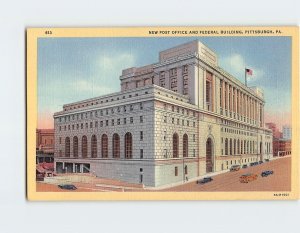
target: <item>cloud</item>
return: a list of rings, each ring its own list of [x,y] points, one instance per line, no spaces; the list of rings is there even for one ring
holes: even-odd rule
[[[244,82],[245,70],[245,68],[249,68],[253,71],[253,75],[251,76],[248,75],[248,77],[247,81],[251,84],[251,83],[260,79],[264,77],[265,72],[261,69],[250,64],[239,54],[235,53],[231,55],[220,59],[220,65],[228,72],[237,78],[241,81]]]

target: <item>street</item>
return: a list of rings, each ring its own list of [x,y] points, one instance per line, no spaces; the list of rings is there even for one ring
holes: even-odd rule
[[[279,159],[278,159],[258,165],[237,171],[220,174],[213,177],[213,181],[205,184],[196,184],[196,182],[193,182],[170,188],[161,191],[170,191],[174,192],[179,191],[235,191],[233,192],[242,191],[290,191],[291,187],[291,157],[284,157]],[[252,181],[248,183],[242,183],[238,180],[240,176],[249,173],[253,173],[258,175],[257,180]],[[273,170],[275,174],[265,177],[261,177],[261,172],[265,170]]]

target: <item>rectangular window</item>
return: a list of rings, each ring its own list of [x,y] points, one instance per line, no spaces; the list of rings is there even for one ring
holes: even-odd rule
[[[178,167],[175,167],[175,176],[178,176]]]
[[[140,110],[144,109],[143,108],[143,103],[140,103]]]
[[[187,120],[187,126],[189,126],[189,120]]]
[[[197,141],[196,140],[196,137],[194,133],[193,135],[193,142]]]
[[[188,94],[188,76],[187,75],[183,77],[183,94],[186,95]]]
[[[100,127],[103,127],[103,121],[100,121]]]
[[[90,128],[93,128],[93,122],[90,122]]]
[[[167,123],[167,116],[164,116],[164,123]]]
[[[140,123],[143,123],[143,116],[140,116]]]
[[[61,131],[61,126],[59,126],[59,131]]]
[[[140,149],[140,158],[143,159],[143,149]]]
[[[143,141],[143,131],[140,131],[140,140]]]
[[[193,149],[193,157],[196,157],[196,151],[197,150]]]
[[[106,120],[106,126],[108,126],[108,120]]]
[[[172,124],[174,124],[174,118],[172,118]]]
[[[123,121],[124,125],[126,125],[126,118],[124,118]]]
[[[114,119],[111,120],[111,125],[114,126]]]
[[[164,149],[164,158],[167,158],[167,149]]]
[[[88,123],[86,123],[85,126],[86,130],[88,127]]]
[[[164,133],[163,139],[166,140],[167,134],[165,130]]]
[[[68,125],[68,130],[70,130],[70,125]]]
[[[60,136],[59,139],[59,144],[61,144],[61,140],[62,141]]]
[[[117,125],[120,125],[120,119],[117,119]]]
[[[98,121],[96,121],[95,124],[95,128],[98,128]]]
[[[161,87],[165,87],[165,73],[164,71],[160,72],[159,83],[159,84]]]
[[[72,130],[74,130],[74,125],[72,125]]]
[[[179,123],[179,119],[177,119],[177,125],[181,124]]]
[[[76,125],[77,131],[79,128],[79,124]]]
[[[171,77],[170,81],[171,83],[171,90],[175,92],[177,92],[177,76],[173,76],[175,77]]]
[[[130,117],[130,122],[132,125],[133,121],[133,117]]]

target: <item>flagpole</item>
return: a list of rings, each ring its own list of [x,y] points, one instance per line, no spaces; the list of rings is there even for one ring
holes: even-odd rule
[[[245,67],[245,86],[247,86],[247,69]]]

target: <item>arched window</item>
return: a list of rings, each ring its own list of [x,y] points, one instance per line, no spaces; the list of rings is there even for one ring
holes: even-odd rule
[[[230,146],[229,151],[230,149],[230,155],[232,155],[232,139],[230,139]]]
[[[73,138],[73,157],[78,157],[78,138],[79,137],[75,136]]]
[[[113,133],[112,145],[113,143],[113,158],[120,158],[120,139],[119,135],[115,133],[114,135]]]
[[[185,134],[183,136],[183,157],[188,157],[188,136],[189,135]]]
[[[70,157],[70,139],[71,138],[67,137],[65,139],[65,157]]]
[[[82,138],[82,158],[87,158],[87,137],[84,135]]]
[[[178,158],[179,152],[178,148],[179,146],[179,140],[178,135],[179,134],[175,133],[173,135],[173,158]]]
[[[237,154],[241,154],[240,151],[240,142],[238,138],[237,143]]]
[[[97,139],[96,135],[93,135],[91,139],[91,157],[93,158],[97,158]]]
[[[228,140],[226,137],[225,142],[225,155],[228,155]]]
[[[125,135],[125,158],[127,159],[131,159],[132,157],[132,134],[128,132]]]
[[[247,147],[246,140],[244,140],[244,154],[247,154]]]
[[[102,158],[108,158],[108,136],[105,134],[103,134],[101,138],[101,150]]]

